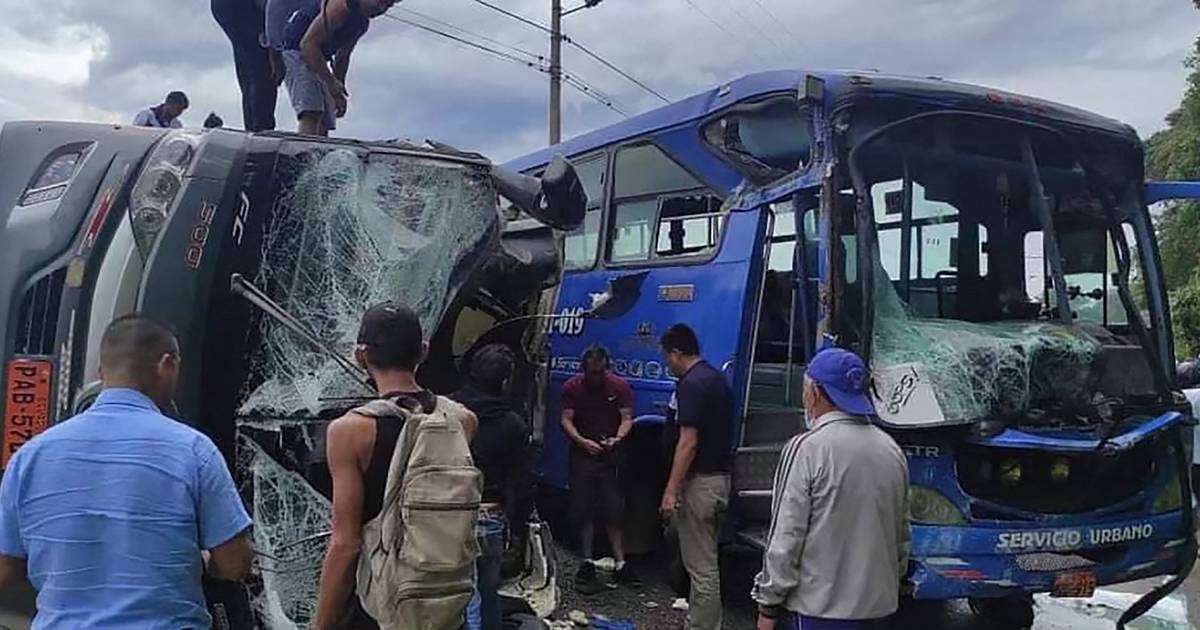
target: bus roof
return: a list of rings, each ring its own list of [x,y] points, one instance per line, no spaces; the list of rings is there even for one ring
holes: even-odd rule
[[[808,74],[824,80],[825,103],[835,104],[849,100],[877,97],[896,97],[912,99],[947,108],[985,111],[1095,129],[1137,139],[1136,133],[1126,124],[1082,109],[980,86],[944,80],[936,77],[912,77],[882,74],[870,71],[825,71],[779,70],[746,75],[719,86],[515,159],[504,166],[521,172],[543,166],[556,154],[572,157],[599,148],[705,117],[734,103],[771,93],[796,91]]]

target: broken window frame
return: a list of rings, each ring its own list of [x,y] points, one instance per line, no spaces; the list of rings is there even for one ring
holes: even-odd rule
[[[614,152],[610,181],[606,186],[607,196],[603,251],[605,266],[613,268],[662,265],[699,264],[711,260],[719,251],[724,236],[727,211],[724,207],[722,197],[698,175],[674,158],[666,149],[649,139],[638,139],[617,147]],[[618,171],[623,152],[642,149],[651,146],[658,155],[691,180],[685,185],[650,188],[623,189],[624,184]],[[657,244],[664,222],[708,219],[709,244],[698,251],[673,254],[660,252]],[[648,226],[643,233],[645,245],[635,256],[614,258],[614,248],[618,239],[617,230],[624,227],[621,223],[621,210],[637,204],[653,204],[653,209],[649,214]],[[662,217],[665,202],[689,197],[703,197],[714,211],[668,218]],[[643,222],[629,222],[632,226]]]
[[[800,101],[794,92],[786,92],[765,95],[761,98],[732,106],[710,117],[700,129],[701,142],[721,160],[753,183],[760,185],[791,175],[803,173],[814,163],[817,153],[817,126],[814,121],[816,114],[811,106]],[[733,147],[724,141],[730,119],[755,113],[780,104],[786,104],[795,108],[797,119],[807,135],[809,140],[807,154],[800,163],[790,168],[768,164],[744,146]]]
[[[826,236],[832,238],[847,227],[858,234],[857,266],[860,270],[873,268],[878,250],[878,237],[874,222],[875,212],[867,181],[857,164],[858,150],[880,136],[902,126],[921,119],[956,116],[995,121],[1025,127],[1060,138],[1076,154],[1077,148],[1056,129],[1019,119],[976,112],[952,110],[923,112],[882,124],[868,130],[850,143],[846,151],[848,158],[827,181],[827,191],[837,190],[836,181],[847,180],[853,185],[855,196],[855,210],[836,213]],[[874,322],[874,279],[868,273],[862,283],[860,299],[863,305],[861,316],[854,324],[861,334],[856,336],[859,348],[864,357],[870,357]],[[843,310],[845,283],[840,277],[842,266],[836,249],[829,254],[830,268],[833,272],[829,307],[834,314]],[[1143,323],[1139,337],[1143,338],[1143,348],[1149,353],[1156,354],[1153,336],[1162,336],[1161,317],[1151,306],[1150,313],[1154,328],[1148,330]],[[1027,175],[1041,189],[1041,176],[1031,149],[1027,151],[1022,147]],[[1053,284],[1054,297],[1060,304],[1068,301],[1067,289],[1062,281],[1061,264],[1057,264],[1059,282]],[[1145,242],[1145,231],[1137,221],[1132,221],[1140,254],[1153,244]],[[824,332],[837,336],[846,331],[844,322],[840,328],[835,317]],[[1129,313],[1136,330],[1142,317],[1140,313]],[[911,193],[906,193],[906,213],[911,213]],[[1057,237],[1046,241],[1057,252]],[[822,203],[824,207],[834,195],[825,194]],[[1157,368],[1160,363],[1151,355],[1151,364]],[[1120,214],[1115,208],[1109,211],[1114,218]],[[1061,263],[1060,256],[1053,255],[1054,263]],[[835,212],[839,203],[828,203]],[[1127,203],[1131,200],[1125,195],[1121,201]],[[849,214],[853,217],[843,217],[838,214]],[[1117,247],[1125,243],[1121,238]],[[1147,260],[1142,256],[1143,268]]]

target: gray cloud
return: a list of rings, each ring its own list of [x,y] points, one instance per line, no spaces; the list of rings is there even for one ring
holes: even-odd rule
[[[1181,0],[1007,0],[760,0],[769,14],[753,3],[724,0],[692,0],[725,29],[721,30],[684,0],[609,1],[566,18],[567,33],[671,98],[680,98],[738,75],[770,67],[859,68],[961,79],[1046,97],[1126,120],[1148,135],[1180,99],[1186,70],[1180,65],[1200,28],[1200,13]],[[96,2],[92,0],[0,1],[8,25],[0,25],[0,69],[0,121],[21,118],[66,118],[123,121],[173,88],[188,91],[194,106],[187,119],[197,124],[211,109],[236,122],[239,108],[229,46],[203,0]],[[378,20],[357,52],[349,81],[352,108],[338,133],[358,137],[432,137],[504,159],[545,144],[546,75],[490,57],[391,20]],[[396,14],[414,10],[536,53],[546,49],[546,35],[468,1],[406,0]],[[569,47],[564,58],[567,71],[606,93],[629,112],[646,111],[660,102]],[[621,120],[620,116],[583,95],[567,89],[563,130],[569,136]],[[503,6],[545,23],[546,0],[507,0]],[[293,125],[283,91],[278,112],[281,128]]]

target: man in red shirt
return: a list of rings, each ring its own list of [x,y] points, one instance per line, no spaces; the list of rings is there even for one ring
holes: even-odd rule
[[[602,345],[592,345],[583,354],[583,373],[572,378],[563,385],[561,405],[563,430],[571,441],[570,468],[571,510],[581,529],[582,553],[585,559],[576,576],[576,588],[583,591],[593,591],[598,587],[593,557],[594,524],[598,517],[603,517],[615,560],[617,581],[627,583],[635,581],[631,568],[626,565],[622,540],[622,528],[624,513],[624,499],[618,476],[622,442],[632,429],[633,398],[631,389],[625,380],[609,372],[610,355]]]

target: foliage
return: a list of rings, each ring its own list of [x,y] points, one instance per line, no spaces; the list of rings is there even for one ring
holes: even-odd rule
[[[1200,350],[1200,268],[1197,264],[1200,248],[1200,202],[1169,203],[1156,220],[1163,270],[1172,311],[1177,357],[1194,357]],[[1179,108],[1166,117],[1167,128],[1154,134],[1146,142],[1146,171],[1148,179],[1179,180],[1200,180],[1200,38],[1184,64],[1191,70],[1182,102]],[[1195,0],[1199,9],[1200,0]]]

